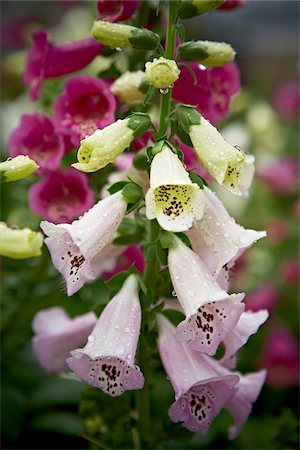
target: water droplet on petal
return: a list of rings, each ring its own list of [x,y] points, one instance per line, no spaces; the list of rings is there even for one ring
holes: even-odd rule
[[[164,95],[168,93],[169,92],[169,88],[168,87],[166,88],[162,88],[160,89],[160,93]]]

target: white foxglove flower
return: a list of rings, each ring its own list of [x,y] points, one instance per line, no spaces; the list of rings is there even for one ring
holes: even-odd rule
[[[41,228],[47,236],[45,242],[51,254],[53,264],[63,276],[67,284],[67,289],[68,295],[72,295],[82,287],[86,280],[94,280],[99,272],[99,254],[103,248],[114,239],[116,231],[122,220],[125,214],[127,206],[127,202],[119,191],[96,204],[79,219],[70,224],[54,224],[47,221],[41,222]]]
[[[178,339],[189,343],[192,348],[210,355],[214,355],[219,345],[227,334],[237,323],[244,308],[242,301],[244,297],[243,293],[230,295],[219,286],[209,270],[201,260],[199,256],[190,249],[179,239],[175,237],[173,246],[169,249],[168,264],[171,279],[178,299],[186,315],[186,319],[178,325],[176,334]]]
[[[203,192],[196,183],[192,183],[187,172],[178,157],[171,150],[167,145],[164,145],[162,151],[154,156],[151,166],[150,177],[150,188],[147,193],[145,198],[146,206],[146,217],[151,220],[156,218],[162,228],[169,231],[178,232],[187,230],[191,227],[194,219],[202,219],[204,207],[204,196]]]
[[[193,249],[203,260],[212,273],[219,273],[224,266],[229,263],[233,265],[234,261],[248,248],[258,240],[266,236],[266,232],[247,229],[236,223],[234,219],[230,216],[222,203],[214,193],[208,188],[204,187],[205,203],[203,218],[199,221],[195,222],[191,230],[188,231],[188,235],[191,241]]]

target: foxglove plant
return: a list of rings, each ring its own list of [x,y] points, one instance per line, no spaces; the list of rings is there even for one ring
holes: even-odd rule
[[[66,282],[68,297],[78,292],[77,299],[86,299],[87,284],[102,276],[112,294],[97,320],[93,312],[71,320],[60,308],[39,312],[33,323],[34,334],[33,345],[37,358],[46,371],[61,373],[68,366],[77,378],[111,396],[119,396],[128,390],[138,390],[132,416],[137,449],[154,447],[157,443],[151,428],[152,369],[157,367],[155,340],[158,330],[158,347],[162,362],[175,391],[175,402],[168,408],[171,421],[180,422],[189,430],[205,434],[223,407],[234,417],[235,425],[228,433],[234,439],[245,423],[265,379],[265,371],[244,375],[227,369],[235,366],[237,352],[268,318],[267,311],[245,312],[244,293],[229,293],[229,270],[241,254],[267,233],[243,228],[227,212],[221,201],[207,185],[213,179],[231,194],[246,196],[254,175],[254,157],[226,142],[215,126],[228,113],[231,99],[240,89],[239,70],[234,61],[235,51],[229,44],[206,41],[184,42],[179,20],[206,13],[226,4],[223,0],[207,0],[169,1],[166,40],[147,27],[147,2],[102,0],[97,2],[97,11],[90,38],[63,46],[52,45],[44,31],[34,35],[34,45],[29,54],[25,76],[32,96],[36,99],[43,79],[64,75],[84,67],[101,51],[101,64],[88,73],[68,78],[53,103],[53,118],[40,113],[23,116],[20,126],[12,133],[9,143],[11,156],[27,155],[38,164],[42,179],[30,188],[29,197],[31,210],[42,217],[41,228],[54,265]],[[184,319],[172,324],[166,319],[166,307],[172,296],[177,296]],[[12,252],[2,245],[4,255],[14,257],[39,255],[42,237],[38,233],[36,246],[19,254],[11,242]],[[108,299],[95,299],[96,316]],[[225,347],[224,356],[213,358],[222,342]],[[159,115],[151,101],[160,96]],[[19,230],[15,234],[22,243],[26,236]],[[78,147],[77,155],[67,154],[73,146]],[[8,236],[15,233],[4,226]],[[85,308],[92,304],[81,302]],[[131,18],[130,23],[119,23]]]

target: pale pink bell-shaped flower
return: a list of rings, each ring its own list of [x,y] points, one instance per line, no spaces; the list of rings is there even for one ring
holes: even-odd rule
[[[30,99],[34,101],[38,98],[43,80],[45,79],[56,78],[76,71],[81,69],[90,63],[96,56],[100,54],[103,47],[98,42],[91,38],[84,39],[62,44],[56,44],[49,41],[47,33],[43,30],[39,30],[33,33],[33,43],[31,49],[29,50],[23,80],[29,87],[29,91]]]
[[[140,332],[141,318],[141,309],[138,294],[138,283],[135,275],[130,275],[126,280],[122,288],[114,298],[107,304],[98,320],[84,348],[77,349],[71,352],[72,356],[67,361],[68,365],[80,379],[112,396],[118,396],[127,390],[142,389],[144,384],[144,378],[138,366],[134,366],[135,355]]]
[[[35,334],[32,341],[33,349],[36,356],[40,364],[47,372],[56,374],[61,373],[67,370],[66,358],[70,355],[70,351],[79,346],[85,343],[95,324],[97,319],[96,315],[92,312],[75,317],[72,320],[61,307],[54,307],[49,309],[41,310],[35,315],[32,323],[32,327]]]
[[[95,202],[95,196],[93,190],[88,187],[88,179],[86,175],[69,167],[47,173],[39,182],[32,185],[29,190],[29,203],[31,211],[39,215],[44,219],[56,224],[59,223],[70,223],[91,208]]]
[[[193,349],[206,353],[210,355],[214,355],[220,343],[226,335],[237,323],[244,308],[242,301],[244,297],[243,293],[230,295],[220,287],[209,270],[202,261],[200,257],[189,248],[179,239],[175,237],[173,245],[169,250],[168,265],[172,283],[174,287],[177,297],[186,315],[186,319],[178,325],[176,335],[178,340],[188,342]]]
[[[45,242],[50,252],[53,264],[63,276],[66,282],[68,295],[72,295],[82,287],[86,280],[92,280],[96,278],[96,274],[92,265],[97,262],[96,258],[102,249],[113,240],[117,229],[121,222],[126,212],[127,202],[120,191],[100,201],[95,205],[79,219],[69,224],[60,224],[56,225],[46,221],[41,222],[41,228],[47,236]]]
[[[179,342],[176,338],[176,329],[163,315],[158,315],[159,332],[158,345],[161,359],[167,374],[172,384],[175,391],[175,401],[169,409],[169,415],[172,421],[177,422],[183,422],[183,426],[189,430],[201,433],[206,433],[211,423],[228,401],[232,398],[236,391],[235,385],[239,382],[239,377],[235,375],[217,375],[215,371],[202,353],[196,352],[189,347],[185,342]]]
[[[130,17],[134,15],[139,6],[139,0],[98,0],[97,3],[98,19],[111,22],[120,22],[128,20]]]
[[[234,219],[230,216],[222,203],[214,193],[209,188],[204,187],[205,202],[203,218],[195,223],[192,229],[188,231],[188,235],[191,241],[194,250],[203,260],[212,273],[219,273],[222,267],[229,263],[233,264],[236,259],[248,248],[252,245],[259,239],[266,236],[266,232],[247,229],[236,223]]]
[[[115,98],[109,89],[108,83],[98,78],[84,75],[73,77],[67,80],[65,84],[63,93],[58,96],[54,103],[54,121],[57,131],[65,135],[69,135],[71,140],[74,145],[79,145],[81,140],[87,136],[93,134],[97,129],[101,129],[114,122],[115,118],[116,102]]]

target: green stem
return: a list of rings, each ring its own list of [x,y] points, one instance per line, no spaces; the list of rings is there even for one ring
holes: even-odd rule
[[[166,41],[165,54],[165,58],[169,59],[173,59],[174,55],[175,39],[175,29],[176,15],[177,1],[173,0],[169,0],[168,5],[169,5],[168,22]],[[170,109],[171,99],[171,94],[172,90],[170,88],[167,94],[161,94],[160,112],[160,116],[158,134],[157,139],[162,138],[166,134],[168,126],[168,121]]]
[[[144,337],[142,335],[139,340],[139,348],[138,357],[139,365],[143,373],[145,379],[144,386],[142,390],[138,391],[137,396],[138,418],[138,425],[141,443],[142,443],[142,448],[146,448],[146,445],[149,444],[150,439],[151,429],[150,399],[150,395],[149,377],[150,373],[149,358],[147,344]]]

